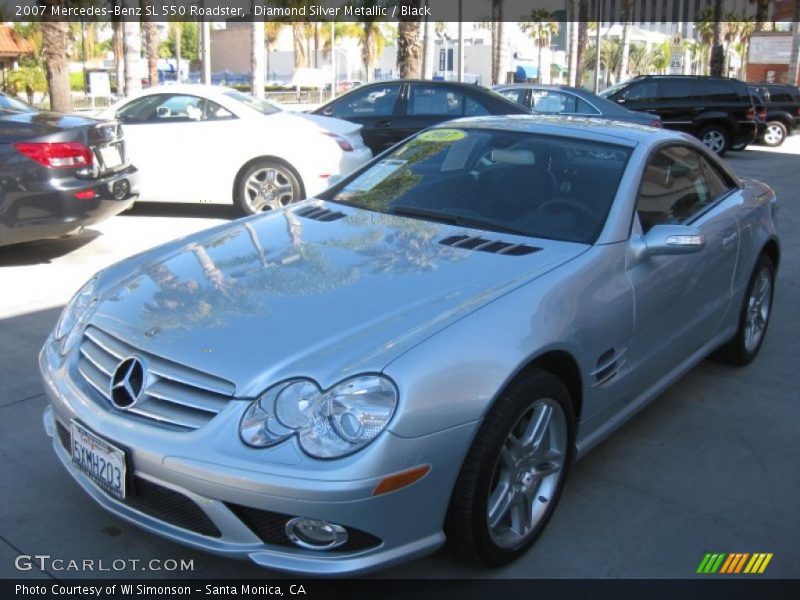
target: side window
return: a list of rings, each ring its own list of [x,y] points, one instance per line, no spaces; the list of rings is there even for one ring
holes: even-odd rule
[[[577,108],[576,113],[583,115],[592,115],[596,116],[601,114],[597,109],[587,102],[581,98],[577,98]]]
[[[520,88],[513,88],[509,89],[498,91],[499,94],[512,101],[520,104],[525,106],[526,98],[526,94],[527,90]]]
[[[489,110],[479,101],[467,96],[466,99],[464,112],[464,116],[485,116],[491,114]]]
[[[773,90],[771,94],[771,100],[774,102],[792,102],[791,94],[787,90]]]
[[[408,114],[420,116],[462,116],[464,109],[464,95],[460,92],[446,87],[438,86],[412,85],[408,106]]]
[[[574,114],[577,109],[576,97],[565,93],[542,90],[537,90],[533,92],[533,111],[538,113],[549,114],[561,114],[563,113]]]
[[[616,98],[621,98],[629,102],[636,101],[652,101],[657,97],[658,91],[658,83],[654,81],[647,81],[634,84],[628,87],[619,94]]]
[[[726,102],[736,102],[739,100],[739,96],[733,86],[726,82],[722,81],[705,81],[703,84],[706,98],[711,101]]]
[[[707,184],[710,197],[713,200],[718,198],[734,188],[733,183],[729,181],[727,177],[722,174],[717,167],[712,164],[704,157],[700,156],[701,166],[701,170]]]
[[[214,121],[235,119],[236,117],[227,109],[211,101],[206,100],[205,105],[205,112],[202,120]]]
[[[365,116],[389,116],[394,114],[396,104],[399,96],[400,85],[395,84],[383,86],[372,86],[349,94],[332,105],[331,116],[342,118]]]
[[[659,151],[651,157],[643,177],[637,202],[637,211],[644,233],[657,224],[680,224],[688,221],[707,207],[720,194],[725,182],[707,161],[695,150],[682,146],[673,146]]]
[[[232,114],[225,109],[200,97],[180,94],[158,94],[160,95],[147,96],[133,101],[118,111],[117,116],[123,123],[159,123],[182,122],[198,122],[207,119],[209,114],[214,113],[213,109],[209,113],[209,105],[222,111],[222,118],[233,118]]]
[[[661,99],[670,100],[682,99],[687,100],[697,99],[697,96],[692,81],[687,79],[677,79],[673,80],[662,80],[659,85],[659,95]]]

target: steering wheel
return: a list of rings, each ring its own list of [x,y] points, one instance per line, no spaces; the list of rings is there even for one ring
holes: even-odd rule
[[[561,199],[557,198],[557,199],[548,200],[540,205],[537,210],[547,209],[553,207],[560,206],[575,210],[585,217],[589,219],[593,222],[598,222],[598,216],[588,207],[581,203],[571,199]]]

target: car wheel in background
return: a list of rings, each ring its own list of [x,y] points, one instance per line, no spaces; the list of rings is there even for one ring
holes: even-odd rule
[[[778,121],[771,121],[766,124],[765,130],[762,136],[762,141],[766,146],[775,147],[782,145],[787,135],[787,129],[785,125]]]
[[[705,128],[700,132],[699,139],[713,152],[719,156],[723,156],[730,146],[729,136],[726,130],[720,126],[714,125]]]
[[[715,352],[714,356],[724,362],[739,366],[748,365],[757,355],[763,342],[768,327],[774,293],[774,265],[769,257],[763,254],[759,258],[751,276],[740,313],[738,329],[734,337],[722,346]]]
[[[245,167],[238,176],[235,188],[235,200],[239,208],[246,214],[254,214],[266,211],[279,209],[293,202],[301,200],[303,196],[302,187],[298,176],[291,167],[284,163],[268,160],[256,160]]]
[[[496,402],[484,420],[469,450],[454,488],[445,525],[448,545],[455,554],[464,559],[493,566],[505,564],[516,559],[530,547],[542,531],[553,513],[569,469],[574,428],[574,417],[569,392],[563,383],[552,374],[539,370],[534,370],[514,382]]]

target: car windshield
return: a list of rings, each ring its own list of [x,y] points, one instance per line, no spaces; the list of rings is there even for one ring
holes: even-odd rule
[[[225,94],[226,96],[238,101],[265,115],[270,115],[281,111],[282,109],[266,100],[259,99],[249,94],[237,91],[230,91]]]
[[[6,95],[0,94],[0,110],[18,113],[32,112],[36,111],[32,107],[24,103]]]
[[[422,132],[365,169],[353,175],[320,197],[369,210],[521,235],[584,243],[592,243],[601,230],[614,198],[631,152],[629,148],[589,140],[501,130],[441,128]]]

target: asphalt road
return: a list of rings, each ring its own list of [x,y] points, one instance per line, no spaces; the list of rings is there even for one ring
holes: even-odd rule
[[[555,517],[535,547],[517,563],[496,571],[478,570],[459,564],[445,552],[370,575],[374,577],[655,578],[691,578],[706,552],[771,552],[775,555],[763,577],[800,577],[800,465],[800,323],[797,312],[800,271],[800,209],[798,205],[800,137],[794,137],[778,150],[754,149],[732,154],[727,158],[739,175],[758,178],[772,185],[779,197],[783,254],[771,327],[758,360],[745,370],[705,361],[574,467]],[[246,563],[199,553],[148,534],[98,508],[58,465],[40,421],[45,402],[35,357],[66,300],[93,272],[114,261],[152,245],[231,218],[235,213],[226,207],[142,205],[75,238],[0,249],[0,577],[171,576],[166,572],[130,570],[91,573],[49,569],[18,572],[13,565],[17,554],[45,555],[66,560],[103,559],[107,566],[113,559],[193,559],[193,571],[182,575],[210,578],[282,577]]]

